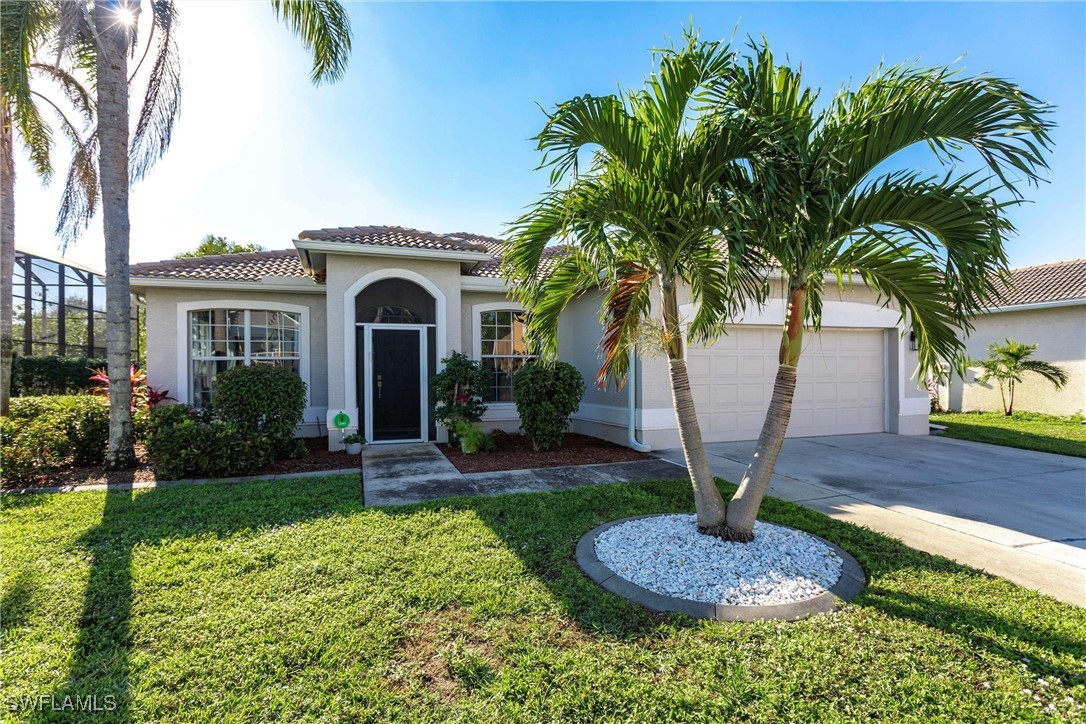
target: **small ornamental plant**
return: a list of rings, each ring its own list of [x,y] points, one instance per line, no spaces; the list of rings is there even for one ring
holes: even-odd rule
[[[459,352],[454,352],[449,357],[442,360],[444,369],[430,380],[436,398],[435,407],[435,420],[450,431],[455,437],[457,422],[478,423],[488,407],[483,400],[484,391],[491,385],[492,375],[480,363]]]
[[[355,444],[364,445],[368,441],[363,436],[357,433],[354,433],[343,436],[340,441],[345,445],[351,445]]]

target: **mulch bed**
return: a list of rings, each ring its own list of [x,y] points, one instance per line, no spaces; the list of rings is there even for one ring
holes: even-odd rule
[[[562,446],[551,450],[536,452],[524,435],[495,432],[493,438],[497,446],[495,451],[488,453],[465,454],[458,448],[443,443],[436,445],[461,473],[471,473],[594,464],[625,462],[649,459],[648,455],[600,439],[572,433],[565,433]]]
[[[100,466],[75,467],[53,472],[45,476],[36,483],[9,484],[5,479],[2,484],[3,489],[106,484],[145,483],[157,481],[145,448],[142,444],[136,444],[138,464],[134,470],[120,471],[106,471]],[[251,474],[258,475],[301,473],[352,468],[361,466],[359,456],[350,456],[342,451],[332,452],[328,450],[328,437],[303,439],[308,453],[302,458],[275,461]]]

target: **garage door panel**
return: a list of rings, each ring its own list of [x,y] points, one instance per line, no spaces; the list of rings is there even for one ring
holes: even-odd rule
[[[824,329],[820,334],[807,333],[799,368],[788,437],[798,437],[883,431],[884,421],[884,395],[883,330]],[[764,420],[778,364],[779,327],[739,327],[709,348],[691,348],[687,358],[705,441],[751,440],[757,438]]]

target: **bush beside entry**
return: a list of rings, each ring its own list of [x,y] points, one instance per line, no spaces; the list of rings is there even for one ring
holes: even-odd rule
[[[279,367],[259,365],[241,366],[228,369],[218,375],[213,396],[213,406],[219,418],[234,425],[245,436],[266,438],[273,453],[279,458],[296,456],[303,445],[295,437],[296,428],[302,421],[306,403],[306,385],[295,373]]]
[[[431,378],[431,385],[436,397],[435,410],[435,420],[456,435],[457,422],[478,423],[488,407],[483,401],[483,392],[491,383],[491,373],[483,367],[481,363],[459,352],[453,352],[450,356],[442,360],[443,370]]]
[[[563,435],[568,428],[571,416],[578,408],[585,389],[583,377],[576,368],[565,362],[546,363],[529,362],[514,377],[514,397],[524,434],[532,443],[536,451],[549,449],[561,445]]]
[[[211,410],[201,410],[181,404],[154,409],[151,413],[151,431],[147,445],[156,476],[165,480],[193,477],[229,477],[253,473],[271,461],[273,456],[268,440],[264,436],[248,434],[236,424],[216,417]]]

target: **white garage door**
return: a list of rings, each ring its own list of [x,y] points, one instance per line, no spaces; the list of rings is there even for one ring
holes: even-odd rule
[[[792,437],[882,432],[884,427],[884,331],[871,329],[825,329],[819,334],[806,333],[788,435]],[[690,347],[687,365],[704,441],[755,440],[762,428],[776,373],[781,330],[774,327],[736,326],[710,348]]]

